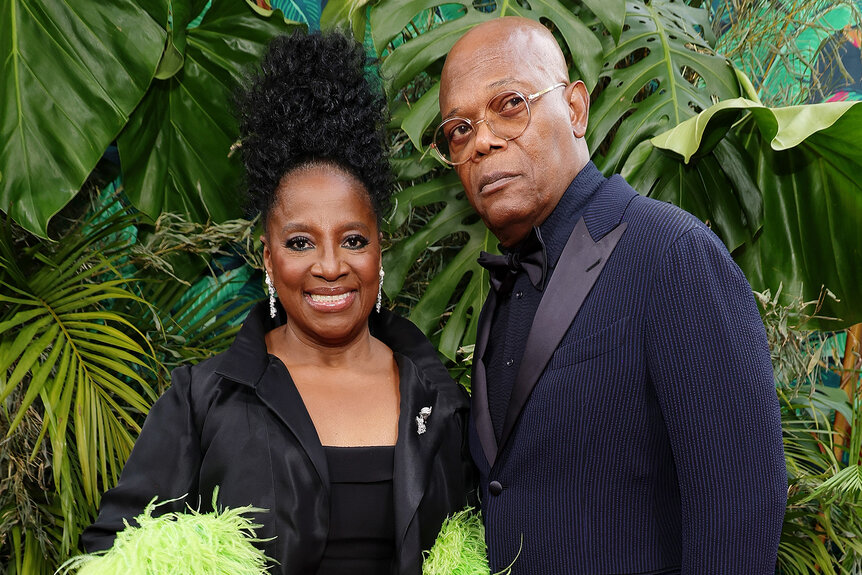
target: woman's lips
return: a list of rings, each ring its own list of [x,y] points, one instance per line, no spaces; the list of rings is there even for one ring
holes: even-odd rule
[[[357,292],[354,290],[341,293],[333,294],[325,294],[305,292],[305,298],[308,304],[314,309],[327,312],[340,311],[350,306],[353,302],[356,296]]]

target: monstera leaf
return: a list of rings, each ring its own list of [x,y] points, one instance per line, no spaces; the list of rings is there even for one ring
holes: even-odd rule
[[[600,91],[591,106],[587,139],[595,164],[607,174],[618,172],[629,154],[642,142],[676,125],[717,101],[739,96],[738,82],[732,67],[725,59],[713,53],[708,42],[711,38],[702,36],[711,30],[706,10],[691,7],[677,0],[653,0],[649,2],[629,2],[626,6],[625,30],[616,46],[608,37],[603,37],[604,57],[599,79]]]
[[[396,209],[389,223],[393,229],[402,225],[413,209],[443,203],[443,208],[435,214],[428,224],[414,234],[402,239],[383,255],[386,272],[384,288],[392,297],[400,291],[413,264],[428,249],[441,240],[457,233],[465,234],[468,239],[458,252],[432,280],[410,314],[410,319],[426,333],[431,334],[437,329],[441,317],[445,315],[458,285],[465,276],[470,278],[465,291],[460,297],[440,336],[438,350],[452,361],[463,340],[472,343],[475,339],[478,315],[489,288],[488,273],[475,262],[480,251],[494,251],[497,241],[477,218],[468,202],[463,199],[463,191],[458,177],[452,172],[434,180],[405,189],[395,196]]]
[[[119,133],[148,88],[158,65],[165,45],[168,8],[168,0],[119,0],[108,2],[57,2],[53,0],[6,0],[0,10],[0,165],[0,207],[27,230],[42,237],[47,237],[47,225],[51,217],[74,197],[109,145]]]
[[[786,295],[816,301],[823,285],[839,297],[841,301],[825,298],[820,314],[842,320],[838,322],[821,321],[821,327],[833,328],[862,322],[862,266],[862,186],[857,175],[862,172],[862,154],[858,145],[858,136],[862,131],[862,103],[841,102],[781,108],[768,108],[755,101],[740,98],[718,103],[696,117],[653,139],[654,145],[679,155],[686,166],[680,169],[721,158],[717,146],[730,141],[738,154],[750,158],[751,173],[763,195],[763,224],[761,232],[742,246],[734,256],[755,290],[771,289],[773,293],[781,286]],[[730,138],[721,139],[729,130]]]
[[[130,119],[118,142],[126,192],[136,207],[154,219],[162,212],[182,213],[199,222],[226,220],[240,215],[241,198],[237,191],[241,172],[239,158],[229,152],[238,137],[238,129],[231,109],[232,93],[259,59],[269,41],[277,34],[286,32],[290,27],[276,11],[269,19],[261,16],[244,2],[233,0],[214,0],[199,25],[184,32],[182,66],[165,80],[156,80]],[[174,18],[184,18],[173,22],[173,38],[179,37],[176,30],[184,30],[188,21],[196,16],[190,0],[175,2]]]
[[[750,239],[762,223],[762,206],[760,193],[752,179],[750,161],[727,141],[716,147],[714,156],[694,166],[685,166],[659,153],[651,153],[653,147],[647,140],[685,120],[716,101],[737,97],[746,79],[735,75],[734,70],[723,58],[712,53],[707,37],[700,36],[711,31],[706,12],[675,1],[657,0],[649,3],[630,2],[627,6],[626,28],[619,43],[615,46],[605,38],[606,53],[600,81],[600,91],[591,108],[587,140],[594,153],[593,160],[607,174],[621,171],[640,193],[675,204],[707,221],[732,250]]]

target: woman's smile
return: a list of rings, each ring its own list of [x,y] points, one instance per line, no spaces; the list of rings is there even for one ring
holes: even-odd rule
[[[334,312],[341,311],[352,305],[356,298],[357,293],[355,289],[336,294],[329,294],[306,292],[305,297],[311,307],[318,311],[327,312]]]

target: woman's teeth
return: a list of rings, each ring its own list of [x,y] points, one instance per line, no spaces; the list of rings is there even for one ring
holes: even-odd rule
[[[348,298],[351,292],[346,292],[346,293],[335,295],[309,294],[310,298],[314,301],[320,303],[334,303],[342,301]]]

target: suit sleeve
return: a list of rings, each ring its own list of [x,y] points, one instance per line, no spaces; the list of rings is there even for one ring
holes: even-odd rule
[[[720,241],[708,230],[697,227],[680,236],[663,257],[650,293],[645,342],[648,366],[666,424],[676,464],[682,508],[682,575],[773,575],[786,501],[787,479],[783,453],[780,415],[766,335],[749,284]]]
[[[187,502],[194,507],[197,503],[197,481],[201,459],[199,432],[195,427],[190,401],[190,367],[180,367],[172,372],[172,385],[151,408],[141,432],[125,465],[117,486],[103,495],[97,520],[83,532],[81,539],[86,552],[92,552],[111,548],[117,533],[125,528],[124,520],[135,526],[134,520],[155,497],[160,502],[179,498],[183,499],[157,506],[154,516],[184,509]]]

